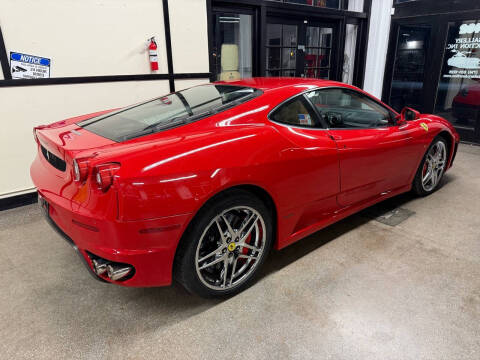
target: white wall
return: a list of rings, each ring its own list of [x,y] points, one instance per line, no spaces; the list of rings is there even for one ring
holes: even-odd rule
[[[7,50],[51,58],[51,77],[63,77],[150,74],[146,39],[155,35],[158,46],[159,73],[167,73],[167,67],[162,0],[0,0],[0,24]],[[29,166],[35,155],[35,148],[31,130],[34,126],[104,109],[119,107],[164,94],[169,92],[168,81],[164,80],[11,87],[0,87],[0,119],[2,126],[0,137],[0,198],[34,190],[29,174]],[[202,0],[169,0],[174,72],[208,72],[208,58],[206,2]],[[197,80],[179,80],[175,82],[178,89],[208,82],[208,78]]]
[[[372,0],[371,16],[369,32],[369,38],[368,42],[364,86],[364,90],[381,99],[383,82],[388,45],[391,17],[392,0]]]
[[[139,74],[150,73],[146,48],[147,38],[155,36],[159,49],[165,49],[165,41],[163,25],[163,9],[161,0],[60,0],[0,0],[0,21],[7,52],[13,51],[51,58],[51,77],[108,75]],[[159,72],[163,73],[167,72],[166,51],[159,51]]]
[[[208,41],[206,9],[206,0],[169,0],[170,26],[171,31],[172,53],[175,73],[200,72],[209,72]]]
[[[0,182],[1,195],[6,196],[33,189],[29,174],[29,167],[36,152],[32,132],[32,128],[37,125],[46,124],[66,118],[97,111],[126,105],[165,94],[169,92],[167,81],[143,81],[141,82],[119,82],[46,86],[32,86],[24,87],[0,88],[0,103],[2,127],[4,127],[0,133],[0,166],[3,170]]]
[[[175,83],[175,88],[176,90],[180,90],[194,86],[204,84],[209,82],[209,79],[184,79],[180,80],[176,80]]]

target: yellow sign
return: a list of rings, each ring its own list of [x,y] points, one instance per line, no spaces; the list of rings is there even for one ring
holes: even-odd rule
[[[420,122],[420,125],[427,133],[429,129],[427,124],[422,122],[421,124]]]
[[[229,245],[228,243],[228,250],[231,252],[235,250],[236,246],[237,245],[233,242],[232,241]]]

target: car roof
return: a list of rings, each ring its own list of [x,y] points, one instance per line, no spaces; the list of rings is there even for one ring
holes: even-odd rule
[[[305,90],[301,88],[314,86],[319,87],[333,86],[350,87],[347,85],[336,81],[308,78],[280,77],[257,77],[255,78],[249,78],[240,80],[230,81],[220,81],[214,83],[222,84],[226,84],[242,86],[247,86],[260,89],[264,91],[272,90],[281,88],[287,86],[298,86],[300,91]]]
[[[232,81],[218,81],[213,84],[226,84],[231,85],[246,86],[259,89],[275,97],[280,96],[285,98],[285,99],[313,88],[332,87],[341,87],[354,90],[363,93],[367,95],[381,104],[386,107],[395,114],[399,114],[395,110],[374,96],[355,86],[337,81],[311,78],[279,77],[255,77]]]

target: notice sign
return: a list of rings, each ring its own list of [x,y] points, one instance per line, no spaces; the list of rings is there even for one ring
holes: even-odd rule
[[[50,78],[50,59],[31,55],[13,52],[10,52],[10,65],[12,77],[14,79],[33,79]]]

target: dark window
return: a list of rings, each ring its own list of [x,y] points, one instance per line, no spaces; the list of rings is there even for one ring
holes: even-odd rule
[[[270,119],[274,121],[290,125],[298,126],[303,127],[316,127],[316,118],[315,114],[313,110],[306,100],[303,95],[294,98],[283,104],[270,115]]]
[[[332,61],[333,27],[307,26],[287,24],[269,23],[267,27],[266,68],[266,75],[275,77],[282,76],[292,77],[296,76],[327,79],[331,76]],[[305,38],[305,45],[299,45],[299,39]]]
[[[428,49],[430,34],[430,26],[425,25],[405,26],[399,26],[397,47],[395,57],[390,98],[388,102],[396,111],[400,111],[404,106],[410,106],[416,109],[422,109],[426,54]]]
[[[313,103],[323,120],[328,124],[329,128],[370,128],[387,126],[393,116],[388,109],[362,94],[348,89],[331,88],[318,90],[307,93],[307,98]]]
[[[298,31],[297,25],[275,24],[267,24],[267,38],[266,59],[267,57],[266,68],[267,76],[287,76],[294,77],[296,71],[297,53]]]
[[[227,85],[203,85],[184,90],[161,97],[109,114],[82,121],[78,125],[94,133],[118,142],[123,141],[185,124],[219,112],[237,105],[261,94],[261,91],[253,88]]]
[[[305,77],[328,79],[330,75],[332,43],[333,28],[311,26],[307,26],[306,31],[305,67],[304,71]]]

